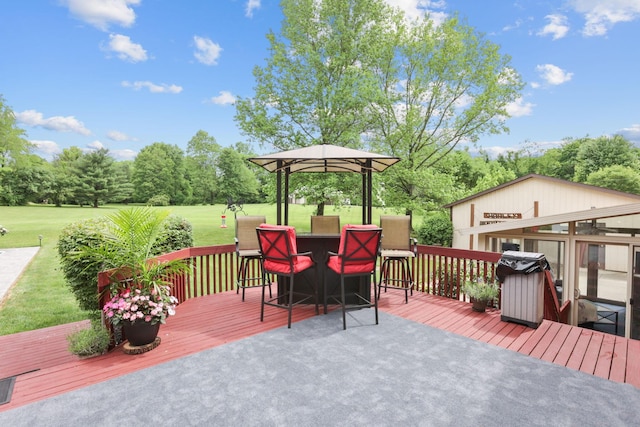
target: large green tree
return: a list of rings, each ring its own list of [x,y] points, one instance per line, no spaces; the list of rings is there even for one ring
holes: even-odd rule
[[[256,178],[247,166],[246,157],[231,147],[227,147],[222,149],[216,163],[219,174],[219,196],[224,202],[241,203],[248,203],[255,202],[258,194],[257,186],[258,182]]]
[[[239,98],[236,104],[236,121],[245,135],[264,146],[284,150],[319,144],[330,144],[362,149],[361,137],[370,127],[370,120],[365,113],[376,92],[373,74],[378,67],[380,41],[383,34],[392,31],[391,10],[380,0],[285,0],[281,2],[284,18],[279,35],[271,31],[267,36],[270,46],[270,53],[265,66],[254,68],[255,92],[253,98]],[[337,179],[330,182],[316,173],[303,178],[305,185],[297,189],[300,195],[320,194],[320,188],[330,194],[357,194],[357,187],[349,180]]]
[[[498,134],[508,130],[504,121],[508,118],[507,106],[518,98],[523,85],[520,77],[510,64],[510,56],[500,54],[498,46],[487,40],[455,16],[438,25],[427,16],[405,25],[399,25],[391,39],[381,43],[386,53],[386,60],[376,74],[379,78],[377,83],[380,95],[372,106],[372,114],[376,116],[375,126],[368,135],[373,145],[379,151],[399,157],[401,161],[384,174],[390,204],[404,207],[408,215],[424,206],[424,197],[431,193],[430,169],[452,152],[460,142],[476,142],[482,134]]]
[[[134,189],[132,181],[133,173],[133,161],[129,160],[124,161],[116,161],[114,165],[114,171],[116,184],[116,188],[110,200],[117,203],[128,203],[133,201],[133,197]]]
[[[35,155],[26,155],[19,164],[12,168],[0,168],[0,200],[0,204],[5,205],[24,205],[28,203],[41,203],[47,196],[52,180],[51,168],[45,160]]]
[[[362,148],[367,148],[400,157],[402,161],[385,172],[386,197],[390,205],[401,206],[409,213],[424,206],[426,197],[431,197],[434,172],[429,169],[447,155],[462,141],[474,142],[483,134],[506,132],[507,105],[517,99],[523,83],[511,66],[509,57],[500,55],[498,48],[454,17],[437,26],[427,17],[410,23],[400,11],[390,8],[383,0],[286,0],[281,3],[285,17],[280,34],[269,33],[270,55],[265,66],[255,68],[255,96],[251,99],[238,99],[236,119],[242,131],[252,139],[283,149],[326,143]],[[329,180],[315,180],[316,186],[330,194],[341,192],[358,197],[351,180],[337,179],[341,187],[328,188]],[[308,181],[309,195],[322,194]]]
[[[74,193],[77,200],[82,204],[87,203],[96,208],[105,203],[109,202],[114,193],[117,191],[117,182],[115,176],[114,160],[109,154],[108,149],[104,148],[85,153],[79,158],[75,164],[75,169],[78,179]]]
[[[626,166],[618,165],[608,166],[590,174],[585,182],[588,184],[593,185],[634,194],[640,194],[640,174],[637,169]]]
[[[4,168],[19,165],[23,160],[28,161],[28,156],[33,146],[29,141],[25,139],[26,134],[24,130],[18,127],[15,118],[14,112],[6,103],[1,94],[0,97],[0,168]]]
[[[218,184],[216,164],[221,148],[213,136],[210,136],[206,131],[199,130],[193,138],[188,143],[186,154],[187,173],[193,192],[193,198],[194,202],[211,204],[215,203],[215,200]]]
[[[63,149],[61,153],[54,156],[52,163],[52,173],[53,179],[48,197],[56,206],[60,207],[64,203],[68,203],[74,199],[74,191],[79,186],[80,178],[77,172],[77,163],[83,154],[81,149],[75,146]]]
[[[604,136],[596,138],[590,138],[586,137],[579,140],[579,148],[577,151],[575,163],[576,163],[574,180],[578,182],[585,182],[590,174],[598,171],[606,167],[618,165],[638,169],[640,166],[640,161],[638,155],[638,151],[630,142],[620,135]]]
[[[181,204],[190,199],[191,191],[189,184],[186,178],[186,171],[183,151],[177,146],[161,142],[156,142],[141,149],[134,161],[134,168],[132,180],[134,185],[134,201],[145,203],[154,196],[168,196],[171,204]]]

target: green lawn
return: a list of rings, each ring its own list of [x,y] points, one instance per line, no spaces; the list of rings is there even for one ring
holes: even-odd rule
[[[0,207],[0,224],[9,230],[8,234],[0,237],[0,249],[38,246],[42,235],[42,247],[28,268],[0,305],[0,335],[36,329],[86,319],[85,313],[78,308],[74,297],[68,288],[60,271],[56,245],[61,230],[69,224],[84,219],[104,216],[127,206],[109,205],[97,208],[70,206],[60,207],[34,205],[23,207]],[[173,213],[187,219],[193,225],[194,245],[201,246],[233,243],[234,231],[234,212],[225,211],[225,205],[207,206],[174,206],[160,209],[168,209]],[[290,205],[289,222],[300,232],[310,231],[310,217],[314,210],[313,206]],[[246,205],[238,215],[265,215],[269,223],[276,223],[276,205],[261,204],[257,205]],[[360,207],[345,207],[335,210],[329,206],[324,213],[340,215],[342,224],[361,222],[362,211]],[[398,214],[392,210],[373,209],[373,222],[378,223],[379,214]],[[222,215],[226,215],[227,228],[220,228]],[[414,226],[419,225],[418,218],[414,218]]]

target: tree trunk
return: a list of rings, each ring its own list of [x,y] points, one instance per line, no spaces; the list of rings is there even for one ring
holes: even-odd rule
[[[321,202],[317,204],[317,210],[316,215],[321,216],[325,215],[324,214],[325,202]]]
[[[410,230],[412,231],[414,230],[413,223],[413,217],[412,215],[413,211],[408,209],[405,212],[406,215],[409,215],[410,219]]]

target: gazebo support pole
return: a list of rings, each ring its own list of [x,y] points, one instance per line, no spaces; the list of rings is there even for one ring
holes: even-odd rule
[[[368,216],[366,224],[372,224],[372,164],[371,160],[367,160],[367,187],[368,191],[367,206],[367,216]]]
[[[276,225],[282,225],[282,210],[281,206],[282,196],[281,186],[282,182],[282,174],[281,169],[282,165],[282,161],[277,161],[276,189],[276,208],[277,212],[276,213],[277,219]]]
[[[367,184],[366,173],[363,167],[361,170],[362,182],[362,224],[367,224],[366,217],[366,212],[367,212],[366,208],[368,203],[367,200],[367,195],[366,182]]]
[[[289,183],[290,169],[288,166],[285,170],[285,195],[284,216],[284,223],[285,225],[289,225],[289,219],[288,221],[289,215]]]

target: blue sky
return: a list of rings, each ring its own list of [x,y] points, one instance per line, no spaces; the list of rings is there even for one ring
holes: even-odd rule
[[[245,140],[234,122],[234,98],[253,96],[253,67],[263,64],[268,55],[267,31],[279,32],[282,16],[278,0],[14,0],[4,2],[0,14],[0,92],[42,157],[49,159],[64,148],[75,146],[85,149],[105,147],[118,159],[132,159],[141,148],[154,142],[170,143],[186,149],[187,143],[200,130],[206,131],[224,147]],[[414,16],[429,11],[436,21],[456,12],[469,24],[501,47],[501,53],[512,56],[512,64],[527,84],[519,101],[510,107],[509,134],[481,138],[478,145],[494,154],[529,142],[543,148],[557,146],[563,138],[620,134],[640,146],[640,0],[437,0],[385,0]],[[257,152],[272,152],[272,148],[253,146]]]

